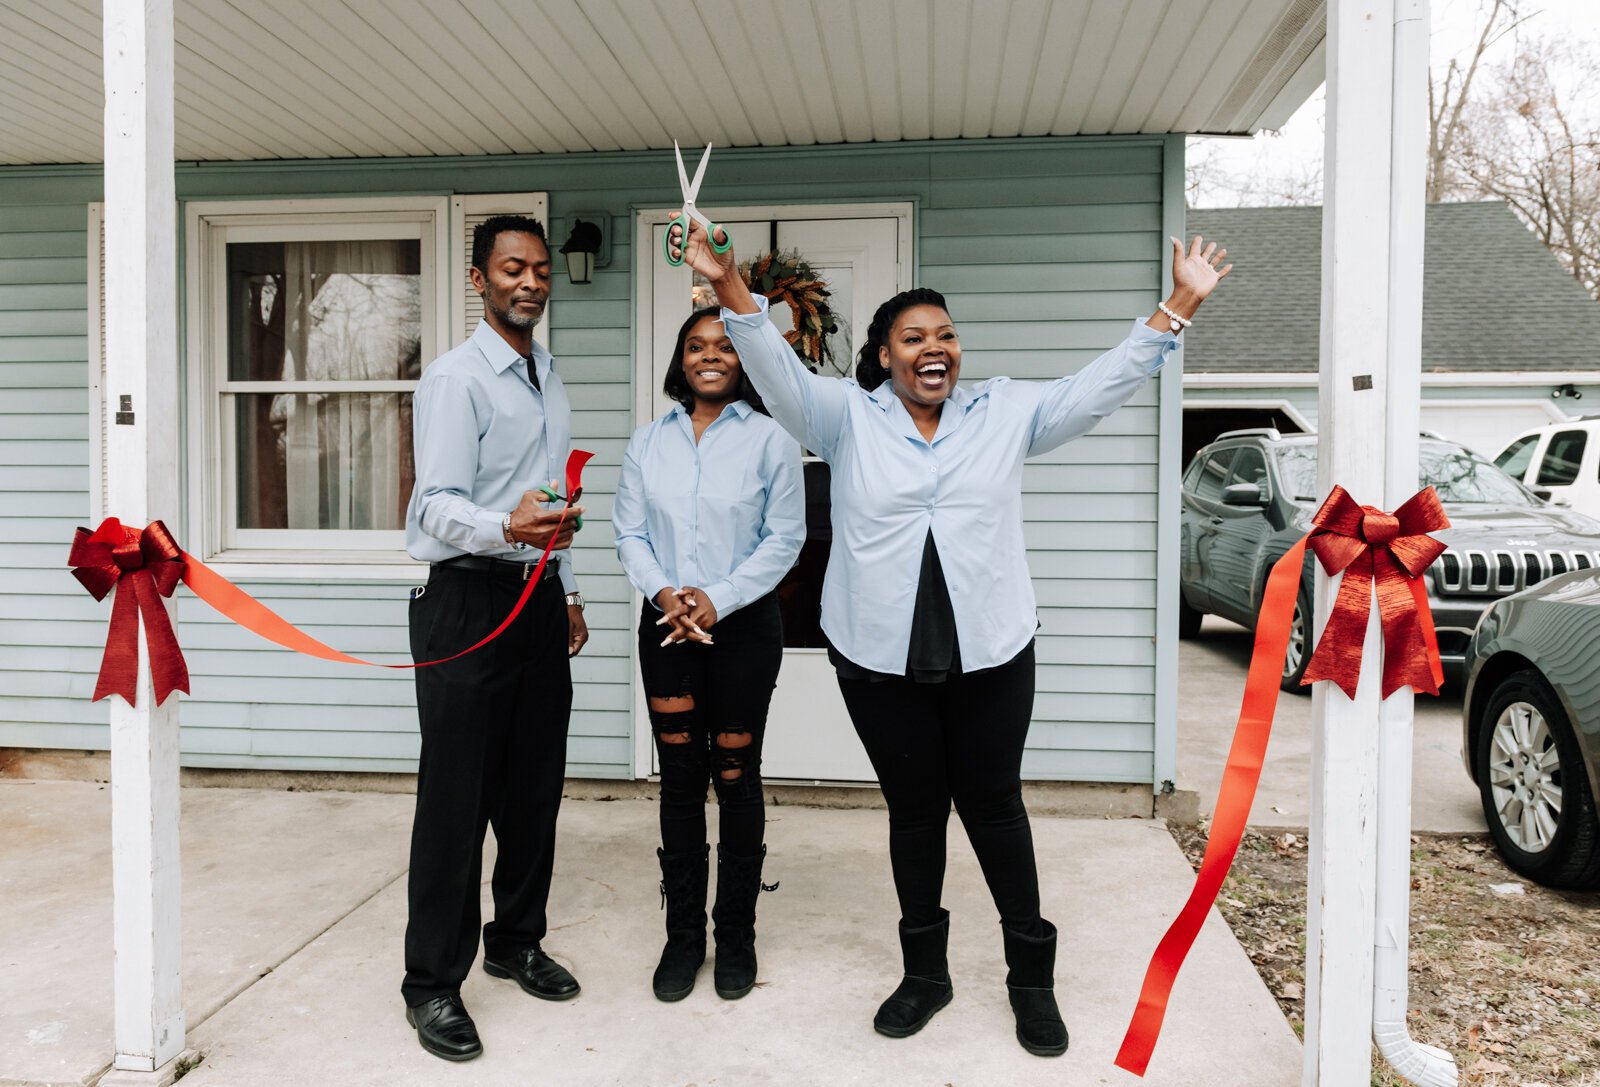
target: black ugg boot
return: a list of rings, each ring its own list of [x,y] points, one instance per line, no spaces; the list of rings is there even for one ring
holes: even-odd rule
[[[684,999],[694,988],[697,972],[706,957],[706,911],[709,847],[703,844],[698,850],[670,854],[657,849],[662,872],[661,888],[666,915],[667,940],[652,980],[653,991],[658,999],[669,1002]]]
[[[1037,1056],[1060,1056],[1068,1047],[1068,1034],[1053,993],[1054,971],[1057,943],[1057,928],[1049,921],[1041,921],[1044,936],[1036,937],[1022,934],[1002,926],[1006,962],[1008,966],[1007,985],[1016,1023],[1016,1037],[1025,1050]]]
[[[949,977],[946,957],[950,914],[941,908],[941,918],[935,925],[913,928],[900,921],[899,930],[905,976],[893,993],[883,1002],[874,1018],[874,1029],[880,1034],[897,1038],[909,1036],[921,1030],[934,1014],[949,1004],[953,996],[953,986]]]
[[[716,898],[712,913],[715,946],[714,985],[716,993],[724,999],[740,999],[754,987],[757,974],[754,927],[757,897],[764,888],[761,875],[766,849],[764,844],[754,856],[740,856],[729,853],[719,843]]]

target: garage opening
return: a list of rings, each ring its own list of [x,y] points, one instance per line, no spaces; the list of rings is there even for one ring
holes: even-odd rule
[[[1224,432],[1241,429],[1273,427],[1283,434],[1304,433],[1306,429],[1282,409],[1264,406],[1202,408],[1185,407],[1183,413],[1182,436],[1182,464],[1187,467],[1195,452]]]

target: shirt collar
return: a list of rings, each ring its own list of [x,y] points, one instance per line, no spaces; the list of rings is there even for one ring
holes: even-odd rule
[[[479,348],[497,375],[502,374],[522,358],[510,344],[484,320],[480,320],[470,340]],[[553,362],[553,357],[545,346],[536,341],[531,341],[531,355],[541,377],[547,373]]]
[[[868,394],[880,409],[887,411],[898,398],[893,390],[892,381],[887,379]],[[964,410],[976,399],[973,394],[958,384],[952,391],[946,402]]]
[[[732,412],[742,419],[747,418],[755,410],[748,402],[742,399],[738,399],[729,403],[719,415],[719,419]],[[687,420],[690,415],[690,409],[680,403],[674,406],[673,412]]]

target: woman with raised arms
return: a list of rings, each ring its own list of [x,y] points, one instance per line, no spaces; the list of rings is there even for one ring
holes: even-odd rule
[[[876,1031],[895,1038],[916,1033],[953,997],[946,956],[950,914],[941,905],[948,814],[953,801],[983,872],[1001,921],[1009,997],[1021,1046],[1042,1057],[1063,1054],[1069,1041],[1053,993],[1057,929],[1041,916],[1039,881],[1019,777],[1034,695],[1036,608],[1025,556],[1021,507],[1023,462],[1078,437],[1133,396],[1176,348],[1178,333],[1231,267],[1215,244],[1172,242],[1173,293],[1119,344],[1074,374],[1046,383],[993,378],[968,389],[959,386],[962,346],[942,295],[926,288],[903,292],[878,307],[851,381],[814,375],[794,355],[738,274],[733,251],[717,254],[697,222],[686,239],[674,225],[670,244],[715,288],[730,340],[776,422],[831,465],[833,543],[823,591],[822,624],[844,701],[878,777],[889,811],[891,864],[899,905],[904,977],[873,1018]]]

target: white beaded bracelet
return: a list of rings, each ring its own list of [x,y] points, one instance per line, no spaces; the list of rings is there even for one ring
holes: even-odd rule
[[[1157,304],[1159,310],[1170,319],[1170,331],[1176,334],[1192,325],[1192,319],[1183,318],[1162,302]]]

